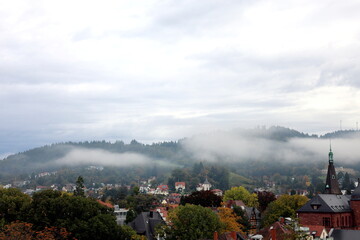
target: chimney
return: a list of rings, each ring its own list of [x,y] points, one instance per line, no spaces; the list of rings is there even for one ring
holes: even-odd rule
[[[218,232],[215,231],[214,234],[213,240],[214,238],[214,240],[218,240]]]
[[[273,227],[270,228],[271,236],[271,240],[276,240],[276,229]]]
[[[232,231],[231,234],[232,239],[235,240],[237,239],[237,236],[235,235],[237,235],[235,231]]]

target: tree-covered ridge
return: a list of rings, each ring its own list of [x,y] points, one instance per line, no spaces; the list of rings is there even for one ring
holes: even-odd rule
[[[9,156],[0,162],[0,182],[4,184],[10,181],[36,179],[36,184],[41,185],[75,183],[77,175],[82,175],[90,183],[105,183],[138,184],[140,180],[155,176],[157,184],[168,184],[171,189],[176,181],[185,181],[192,190],[196,189],[196,184],[203,182],[207,176],[209,180],[216,188],[224,189],[241,184],[249,188],[256,186],[266,186],[273,182],[279,185],[286,185],[292,188],[299,188],[304,186],[303,176],[309,176],[326,167],[326,161],[286,161],[286,155],[275,155],[277,146],[294,147],[290,144],[293,139],[318,139],[330,136],[347,136],[351,133],[356,135],[358,131],[349,130],[339,131],[321,136],[311,135],[287,128],[277,126],[268,128],[259,128],[248,130],[236,130],[224,133],[239,138],[254,139],[249,142],[255,144],[268,144],[268,153],[261,159],[252,157],[253,151],[247,156],[227,155],[228,145],[232,145],[231,151],[243,150],[249,145],[238,146],[236,142],[223,142],[215,137],[211,151],[216,149],[211,159],[206,155],[201,155],[203,148],[191,148],[194,143],[191,138],[174,141],[149,144],[143,144],[135,140],[128,143],[121,141],[112,142],[102,141],[68,142],[49,145],[33,149]],[[103,160],[100,156],[95,164],[81,163],[71,165],[55,161],[66,157],[75,150],[94,151],[99,151],[120,156],[116,161],[129,163],[129,165],[102,165]],[[141,164],[134,164],[121,158],[122,154],[129,153],[137,154],[145,159]],[[193,165],[201,162],[206,166],[205,171],[194,174]],[[41,178],[35,178],[40,172],[55,172],[55,174]],[[300,155],[313,160],[312,153],[298,151]],[[101,170],[94,168],[89,170],[89,165],[96,165],[102,167]],[[349,166],[356,170],[360,170],[355,166]],[[259,150],[256,146],[254,154]],[[217,151],[221,151],[223,155],[219,155]],[[325,158],[327,153],[323,153]]]

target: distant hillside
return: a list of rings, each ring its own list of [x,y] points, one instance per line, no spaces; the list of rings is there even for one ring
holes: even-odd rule
[[[170,169],[176,166],[191,167],[195,162],[204,161],[212,161],[205,156],[197,155],[190,152],[185,146],[191,144],[190,139],[184,139],[174,142],[164,142],[149,144],[143,144],[134,140],[127,144],[122,141],[117,141],[113,143],[104,141],[78,142],[74,142],[58,143],[33,149],[9,156],[0,162],[0,179],[4,179],[10,176],[25,175],[43,171],[55,171],[65,167],[69,167],[69,163],[61,165],[61,163],[53,164],[56,160],[61,159],[67,156],[75,149],[88,149],[99,150],[115,155],[111,155],[115,161],[125,161],[121,158],[117,159],[116,154],[135,153],[145,157],[151,161],[155,161],[148,165],[152,167],[156,165],[159,167],[166,163],[171,164],[166,167]],[[248,130],[233,130],[231,134],[241,136],[238,138],[247,138],[264,139],[274,141],[274,147],[295,138],[305,139],[338,138],[360,138],[360,131],[346,130],[329,133],[322,136],[311,135],[287,128],[276,126],[268,128],[259,128]],[[284,165],[291,163],[282,163],[281,168],[277,170],[280,166],[273,166],[269,167],[259,166],[260,162],[243,173],[252,172],[267,171],[267,169],[277,172],[286,172]],[[238,159],[232,155],[222,159],[221,154],[217,160],[228,160],[230,169],[234,166],[231,162],[235,163]],[[232,175],[232,181],[237,182],[245,180]],[[221,147],[226,154],[226,144],[222,143]],[[254,162],[250,156],[248,159],[239,159],[242,161],[247,161]],[[90,165],[80,161],[78,165]],[[101,164],[101,155],[96,162]],[[146,168],[145,164],[140,164],[139,167]],[[74,161],[71,167],[77,166]],[[279,158],[277,161],[287,160]],[[237,163],[236,166],[245,166]],[[253,165],[247,164],[248,167]],[[286,158],[285,154],[282,158]],[[155,162],[160,161],[161,163]]]
[[[330,132],[332,133],[327,133],[321,136],[321,138],[360,138],[360,131],[358,130],[338,130],[340,131]]]

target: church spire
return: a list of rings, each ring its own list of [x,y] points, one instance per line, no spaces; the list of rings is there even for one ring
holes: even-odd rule
[[[325,194],[335,194],[340,195],[342,194],[340,190],[336,174],[335,169],[333,162],[333,153],[331,148],[331,144],[330,142],[329,161],[328,170],[327,175],[325,189]]]
[[[329,164],[332,163],[333,163],[333,153],[331,147],[331,139],[330,141],[330,150],[328,156],[329,154]]]

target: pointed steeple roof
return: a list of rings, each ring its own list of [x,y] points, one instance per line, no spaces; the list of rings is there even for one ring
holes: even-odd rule
[[[329,158],[329,162],[327,175],[325,189],[325,194],[335,194],[340,195],[342,194],[340,189],[336,174],[335,169],[333,162],[333,153],[331,149],[331,143],[330,145]]]
[[[207,178],[207,176],[204,183],[205,184],[210,184]]]

